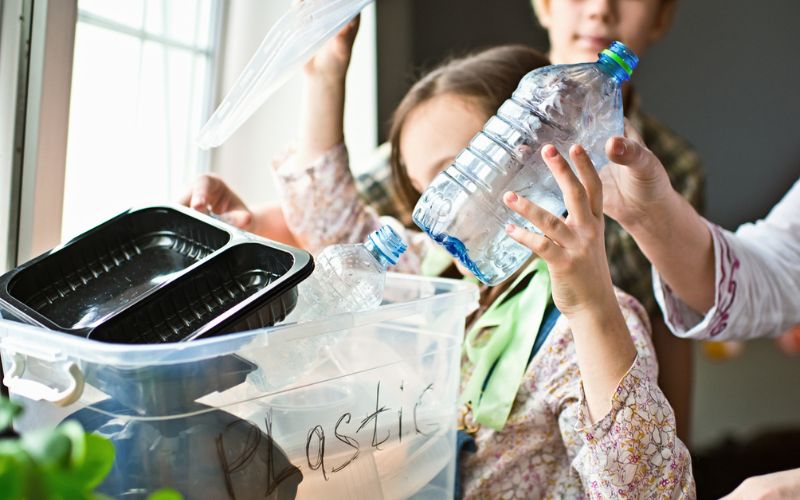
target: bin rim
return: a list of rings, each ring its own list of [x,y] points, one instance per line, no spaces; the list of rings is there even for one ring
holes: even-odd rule
[[[431,278],[395,273],[387,273],[387,286],[420,283],[429,283],[444,291],[402,303],[382,305],[373,310],[360,313],[342,313],[327,319],[298,324],[281,325],[186,342],[141,345],[102,342],[0,318],[0,349],[5,352],[18,353],[56,361],[69,359],[83,362],[112,364],[121,368],[130,368],[197,361],[236,353],[247,347],[257,347],[309,337],[325,333],[401,319],[409,315],[409,310],[422,304],[430,306],[441,302],[441,310],[462,306],[465,317],[477,307],[478,289],[474,283],[444,278]],[[459,335],[456,331],[440,333],[447,338]],[[332,329],[326,325],[331,320],[335,320],[336,328]]]

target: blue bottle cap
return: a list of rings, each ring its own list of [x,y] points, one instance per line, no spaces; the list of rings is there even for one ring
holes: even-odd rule
[[[395,230],[386,224],[378,230],[370,234],[368,240],[387,260],[391,265],[395,265],[402,254],[406,251],[407,246]]]
[[[612,66],[616,69],[615,74],[620,80],[625,81],[629,80],[633,72],[638,65],[639,59],[634,52],[622,43],[618,41],[613,41],[608,48],[603,50],[599,55],[599,62]]]

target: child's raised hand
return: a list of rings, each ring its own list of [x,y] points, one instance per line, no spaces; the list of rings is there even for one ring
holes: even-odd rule
[[[648,218],[664,211],[658,208],[668,204],[670,197],[677,196],[672,187],[666,171],[660,161],[644,144],[639,134],[626,120],[625,137],[611,137],[606,144],[606,153],[611,163],[604,168],[600,174],[604,190],[604,212],[627,228],[638,223],[648,224]]]
[[[526,199],[511,192],[504,194],[504,200],[507,206],[525,218],[542,231],[543,236],[514,225],[509,225],[506,230],[512,238],[526,246],[547,262],[552,279],[553,295],[556,306],[566,316],[616,305],[604,243],[603,192],[602,183],[592,162],[583,148],[577,145],[571,147],[569,154],[579,176],[576,176],[567,162],[551,144],[542,148],[542,155],[564,195],[564,200],[569,214],[565,219],[556,216]]]
[[[331,80],[336,79],[343,79],[346,75],[350,61],[354,42],[359,29],[360,15],[352,20],[331,39],[326,42],[319,50],[306,64],[304,68],[307,76],[320,77]]]

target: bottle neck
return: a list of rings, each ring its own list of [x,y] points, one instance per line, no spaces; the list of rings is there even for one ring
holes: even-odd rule
[[[599,60],[597,61],[597,65],[616,82],[620,85],[631,78],[629,74],[615,61],[605,55],[601,55]]]
[[[375,260],[377,262],[381,265],[384,270],[394,264],[390,261],[387,257],[371,240],[367,240],[363,245],[364,247]]]

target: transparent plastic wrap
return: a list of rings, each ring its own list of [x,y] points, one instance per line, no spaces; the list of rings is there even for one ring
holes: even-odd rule
[[[374,0],[302,0],[293,2],[289,9],[270,30],[240,76],[217,109],[200,131],[197,140],[199,147],[206,149],[221,145],[259,108],[270,95],[284,84],[326,41],[332,37]]]

